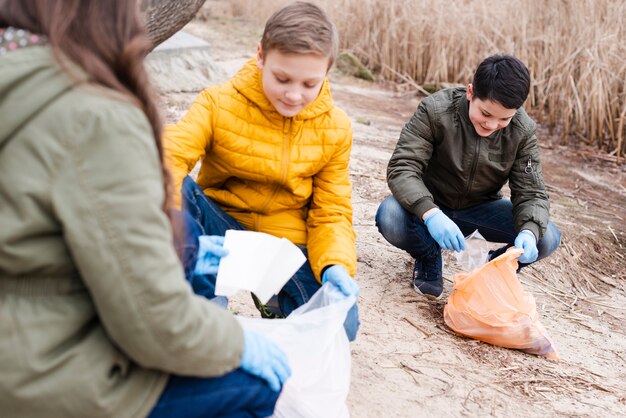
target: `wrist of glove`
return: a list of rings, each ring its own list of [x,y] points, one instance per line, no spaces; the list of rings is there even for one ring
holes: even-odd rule
[[[224,236],[216,236],[202,235],[198,237],[199,245],[197,259],[194,269],[194,274],[203,275],[210,274],[214,275],[217,274],[221,258],[228,255],[228,250],[223,247],[224,241]]]
[[[358,296],[359,292],[359,287],[357,283],[349,274],[343,266],[339,265],[332,265],[324,270],[322,277],[322,284],[329,282],[336,286],[346,297],[354,296]]]
[[[446,250],[463,251],[465,248],[465,240],[463,235],[458,226],[447,216],[439,209],[427,217],[424,221],[429,233],[441,248]]]
[[[527,230],[522,230],[517,236],[514,242],[515,247],[524,251],[520,256],[518,260],[521,263],[531,263],[537,260],[538,257],[537,240],[535,236],[531,231]]]
[[[240,367],[245,371],[266,381],[269,386],[273,391],[278,392],[287,379],[291,376],[291,370],[288,364],[287,357],[283,351],[272,341],[260,334],[250,331],[244,331],[244,347]]]

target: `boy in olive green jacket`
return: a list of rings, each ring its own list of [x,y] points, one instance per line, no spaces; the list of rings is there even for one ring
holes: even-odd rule
[[[387,180],[393,195],[382,202],[376,215],[376,222],[380,232],[391,244],[406,251],[415,258],[413,285],[417,292],[436,299],[443,293],[441,249],[461,251],[466,247],[464,237],[477,229],[486,240],[507,244],[491,254],[491,259],[513,246],[524,250],[518,264],[522,267],[550,255],[560,244],[560,231],[549,219],[549,201],[545,189],[535,132],[536,125],[522,108],[530,89],[530,76],[527,68],[521,61],[511,55],[494,55],[484,60],[476,70],[472,84],[466,87],[442,90],[423,100],[413,116],[405,126],[388,165]],[[508,181],[512,199],[503,199],[501,189]]]

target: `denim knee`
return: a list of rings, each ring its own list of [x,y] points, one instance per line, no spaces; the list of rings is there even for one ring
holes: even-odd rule
[[[406,234],[406,223],[404,219],[407,215],[405,210],[393,196],[390,196],[381,203],[377,211],[375,218],[376,225],[379,231],[388,242],[395,246],[400,246],[403,241]]]
[[[538,260],[549,256],[557,249],[560,244],[561,240],[561,233],[557,226],[552,222],[550,221],[544,235],[541,239],[538,244],[538,252],[539,250]]]
[[[233,417],[264,417],[272,415],[280,392],[272,391],[263,380],[240,369],[218,377],[203,378],[195,377],[171,376],[157,403],[150,413],[149,418],[172,417],[180,416],[189,417],[224,416]]]
[[[181,191],[183,195],[191,193],[196,189],[201,190],[195,181],[189,176],[185,176],[183,180]]]

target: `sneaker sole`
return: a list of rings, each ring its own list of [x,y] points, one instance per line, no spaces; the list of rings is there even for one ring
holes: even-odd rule
[[[440,295],[436,296],[427,293],[423,293],[417,286],[413,285],[414,290],[420,295],[424,296],[425,297],[430,300],[438,300],[442,297],[443,293],[443,291]]]

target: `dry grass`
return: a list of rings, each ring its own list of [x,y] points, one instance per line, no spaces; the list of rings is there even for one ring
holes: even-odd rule
[[[538,120],[560,134],[564,143],[591,145],[615,157],[618,163],[626,156],[626,41],[626,0],[586,0],[564,1],[536,0],[467,0],[453,1],[423,0],[318,0],[330,13],[340,32],[342,48],[352,50],[372,69],[386,79],[405,80],[409,78],[419,84],[447,82],[468,84],[478,63],[487,56],[499,52],[514,54],[527,63],[532,73],[533,86],[527,106]],[[283,0],[229,0],[233,15],[255,18],[260,24],[275,10],[289,1]]]

